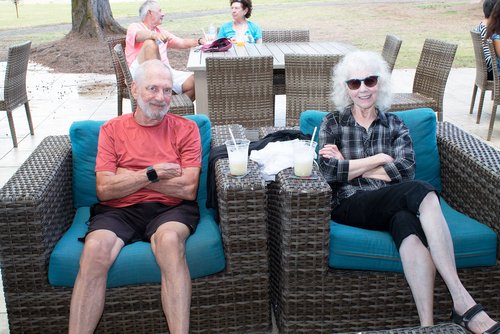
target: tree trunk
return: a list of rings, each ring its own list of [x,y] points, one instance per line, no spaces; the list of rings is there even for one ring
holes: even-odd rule
[[[81,35],[88,38],[97,38],[103,41],[107,35],[120,34],[125,34],[126,31],[113,17],[110,5],[108,0],[72,0],[72,33]]]

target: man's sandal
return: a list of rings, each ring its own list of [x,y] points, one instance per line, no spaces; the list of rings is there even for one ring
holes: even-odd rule
[[[484,307],[480,304],[476,304],[468,310],[462,315],[460,315],[456,312],[454,308],[452,308],[451,318],[453,322],[459,325],[472,332],[468,326],[469,322],[473,319],[474,316],[483,311],[484,311]],[[498,322],[482,334],[500,334],[500,322]]]

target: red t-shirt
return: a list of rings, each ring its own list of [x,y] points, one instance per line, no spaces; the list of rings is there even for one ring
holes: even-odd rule
[[[125,168],[129,170],[140,170],[157,163],[170,162],[179,164],[181,168],[192,167],[201,167],[202,153],[200,135],[196,123],[180,116],[168,113],[159,125],[151,126],[142,126],[137,123],[131,113],[113,119],[107,122],[101,127],[99,137],[95,172],[108,171],[115,173],[118,167]],[[159,202],[169,206],[179,204],[182,200],[178,198],[168,196],[149,189],[144,188],[122,198],[100,202],[111,207],[123,207],[145,202]]]

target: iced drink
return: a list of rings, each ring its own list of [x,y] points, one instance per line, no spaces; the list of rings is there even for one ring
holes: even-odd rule
[[[236,139],[236,145],[232,140],[228,140],[225,142],[228,153],[230,172],[231,175],[236,176],[242,176],[247,173],[248,151],[250,141],[245,139]]]
[[[313,141],[311,146],[309,141],[303,140],[299,140],[294,143],[294,172],[296,176],[303,177],[311,176],[312,172],[313,164],[313,160],[315,156],[315,150],[317,143]]]

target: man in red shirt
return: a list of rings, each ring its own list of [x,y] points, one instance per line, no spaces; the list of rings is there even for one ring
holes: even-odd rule
[[[96,163],[96,185],[97,195],[101,202],[91,208],[90,224],[80,262],[80,268],[73,291],[70,313],[69,333],[90,333],[95,329],[103,312],[107,275],[109,269],[124,246],[139,240],[149,241],[162,275],[161,298],[170,333],[188,333],[191,292],[191,281],[185,255],[185,240],[195,231],[199,218],[199,212],[196,197],[201,166],[201,142],[197,126],[193,121],[168,113],[172,91],[172,80],[170,70],[159,60],[149,60],[138,67],[131,91],[138,103],[137,111],[109,120],[100,130]]]
[[[154,0],[147,0],[140,6],[139,13],[142,22],[130,24],[127,30],[125,54],[132,75],[134,75],[135,70],[142,62],[152,59],[161,59],[166,65],[170,67],[167,52],[168,48],[179,49],[184,49],[196,46],[201,45],[206,41],[202,38],[194,39],[187,39],[181,38],[163,29],[161,26],[164,15],[158,2]],[[192,72],[180,71],[171,68],[173,80],[173,91],[178,94],[186,93],[194,102],[195,96],[194,76]]]

